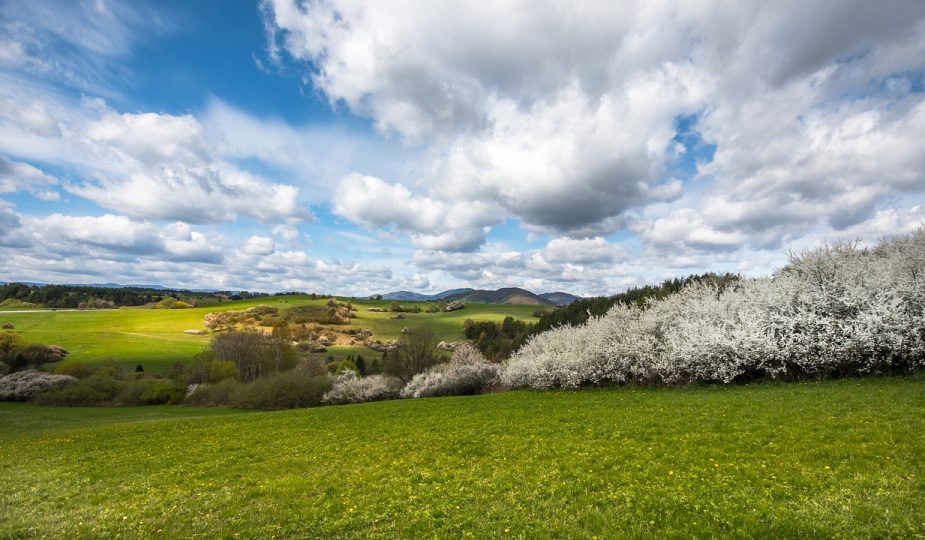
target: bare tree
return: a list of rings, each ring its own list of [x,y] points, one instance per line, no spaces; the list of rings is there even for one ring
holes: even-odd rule
[[[290,369],[295,366],[296,356],[285,330],[275,331],[273,335],[269,335],[256,331],[249,330],[224,332],[215,336],[212,341],[212,348],[218,360],[234,362],[238,368],[241,382],[250,382],[269,374]]]
[[[442,353],[437,347],[437,341],[431,329],[422,327],[411,329],[401,337],[401,345],[396,351],[383,358],[383,371],[387,374],[395,376],[407,383],[417,374],[445,360]]]

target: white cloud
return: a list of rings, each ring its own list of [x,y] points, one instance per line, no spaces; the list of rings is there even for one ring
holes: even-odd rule
[[[272,238],[254,235],[246,240],[242,248],[243,252],[249,255],[255,255],[259,256],[272,254],[275,250],[275,245]]]
[[[173,24],[150,6],[98,0],[77,0],[63,3],[50,0],[31,0],[27,2],[5,2],[0,5],[0,64],[18,68],[34,77],[98,95],[114,95],[113,82],[125,82],[127,72],[117,60],[128,56],[144,36],[171,31]]]
[[[288,242],[295,240],[299,235],[299,231],[295,226],[286,224],[280,224],[272,227],[272,233],[277,236]]]
[[[332,200],[332,208],[334,212],[364,226],[372,228],[394,225],[410,232],[413,245],[426,249],[437,250],[470,251],[483,243],[489,227],[501,221],[497,206],[476,202],[462,202],[450,204],[424,196],[414,195],[402,184],[389,184],[378,178],[354,173],[342,178]]]
[[[611,243],[600,237],[594,238],[580,239],[558,238],[549,241],[542,253],[545,259],[552,262],[568,262],[576,264],[613,264],[627,255],[621,246]]]
[[[454,2],[453,17],[445,17],[445,6],[413,1],[396,4],[337,0],[297,3],[290,0],[264,0],[262,10],[276,60],[282,51],[312,67],[311,80],[332,101],[373,120],[381,131],[427,144],[429,160],[422,173],[399,182],[430,208],[465,201],[489,202],[521,220],[528,230],[577,237],[602,235],[629,226],[652,204],[681,199],[696,227],[674,242],[710,250],[749,244],[767,248],[814,228],[819,217],[835,231],[862,222],[893,196],[922,192],[919,111],[924,96],[913,90],[915,75],[925,69],[925,5],[913,2],[771,3],[594,3],[570,5],[565,13],[557,4]],[[699,114],[695,129],[717,147],[714,164],[701,167],[698,192],[685,194],[681,183],[665,175],[670,160],[679,157],[676,118]],[[681,214],[657,216],[648,236],[666,245],[665,233],[682,221]],[[428,219],[376,219],[347,212],[371,227],[385,221],[415,234]],[[485,236],[472,227],[459,245],[467,250]],[[454,244],[433,239],[415,245],[436,249]],[[796,222],[803,230],[783,233]]]
[[[723,232],[710,227],[699,213],[689,209],[675,210],[668,216],[654,220],[642,233],[643,238],[660,248],[691,248],[697,250],[712,251],[726,249],[734,249],[742,246],[748,238],[744,234],[737,232]]]
[[[0,193],[12,193],[22,191],[28,191],[38,198],[47,201],[59,200],[60,196],[57,192],[47,188],[58,185],[58,179],[27,163],[14,161],[0,155]]]
[[[47,94],[28,96],[10,87],[0,87],[0,95],[6,102],[32,110],[61,112],[56,123],[58,130],[40,129],[43,124],[36,115],[6,115],[7,123],[0,123],[0,152],[75,168],[80,174],[63,185],[67,191],[121,214],[140,219],[212,223],[233,221],[239,216],[247,216],[268,223],[284,221],[311,221],[311,215],[301,202],[299,188],[293,185],[272,182],[238,168],[222,158],[218,148],[205,138],[202,126],[194,116],[150,113],[118,113],[107,106],[102,100],[86,99],[69,107],[66,99]]]

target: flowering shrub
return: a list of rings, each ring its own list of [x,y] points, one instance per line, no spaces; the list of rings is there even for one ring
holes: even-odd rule
[[[0,401],[16,401],[27,400],[47,390],[58,388],[77,381],[74,377],[63,375],[58,375],[32,370],[25,370],[0,377]]]
[[[792,256],[789,264],[769,279],[746,279],[721,289],[706,283],[691,283],[676,294],[638,306],[616,305],[601,317],[593,317],[580,327],[564,326],[536,335],[509,359],[500,377],[507,387],[570,388],[607,383],[629,382],[677,384],[696,382],[730,382],[760,378],[794,379],[914,370],[925,366],[925,228],[909,236],[863,250],[852,244],[828,245]]]
[[[497,382],[499,366],[488,362],[482,353],[474,346],[468,343],[464,343],[457,346],[449,363],[437,365],[428,370],[413,377],[401,392],[401,396],[407,398],[414,398],[435,396],[466,395],[481,393]]]
[[[322,398],[322,404],[343,404],[385,400],[397,398],[402,387],[401,379],[386,375],[372,375],[360,378],[353,370],[346,370],[341,374],[337,376],[332,387]]]

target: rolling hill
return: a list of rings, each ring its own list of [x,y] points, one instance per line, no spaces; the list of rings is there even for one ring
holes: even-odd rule
[[[382,295],[382,300],[405,301],[427,301],[442,300],[448,297],[456,295],[464,294],[474,290],[470,288],[459,288],[445,291],[430,295],[417,293],[409,291],[398,291],[387,293]]]
[[[489,304],[510,304],[533,305],[554,305],[552,301],[543,298],[536,294],[521,288],[502,288],[495,290],[471,290],[467,292],[446,297],[446,300],[457,301],[466,303]]]
[[[567,305],[581,298],[581,297],[565,292],[549,292],[539,294],[538,296],[557,305]]]
[[[491,304],[549,305],[566,305],[580,298],[569,293],[561,292],[554,292],[539,294],[520,288],[513,287],[494,290],[478,290],[470,288],[453,289],[430,295],[407,291],[396,291],[380,295],[382,300],[401,301],[428,301],[443,300],[458,301],[466,303]]]

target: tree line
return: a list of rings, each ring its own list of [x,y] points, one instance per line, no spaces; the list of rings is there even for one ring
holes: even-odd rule
[[[9,283],[0,286],[0,301],[13,300],[32,303],[46,308],[69,309],[76,309],[82,304],[109,302],[116,306],[137,306],[160,301],[168,297],[201,298],[211,297],[221,294],[236,300],[269,296],[265,293],[243,291],[239,292],[197,292],[179,289],[157,289],[137,287],[126,287],[114,288],[78,285],[32,285],[24,283]]]

